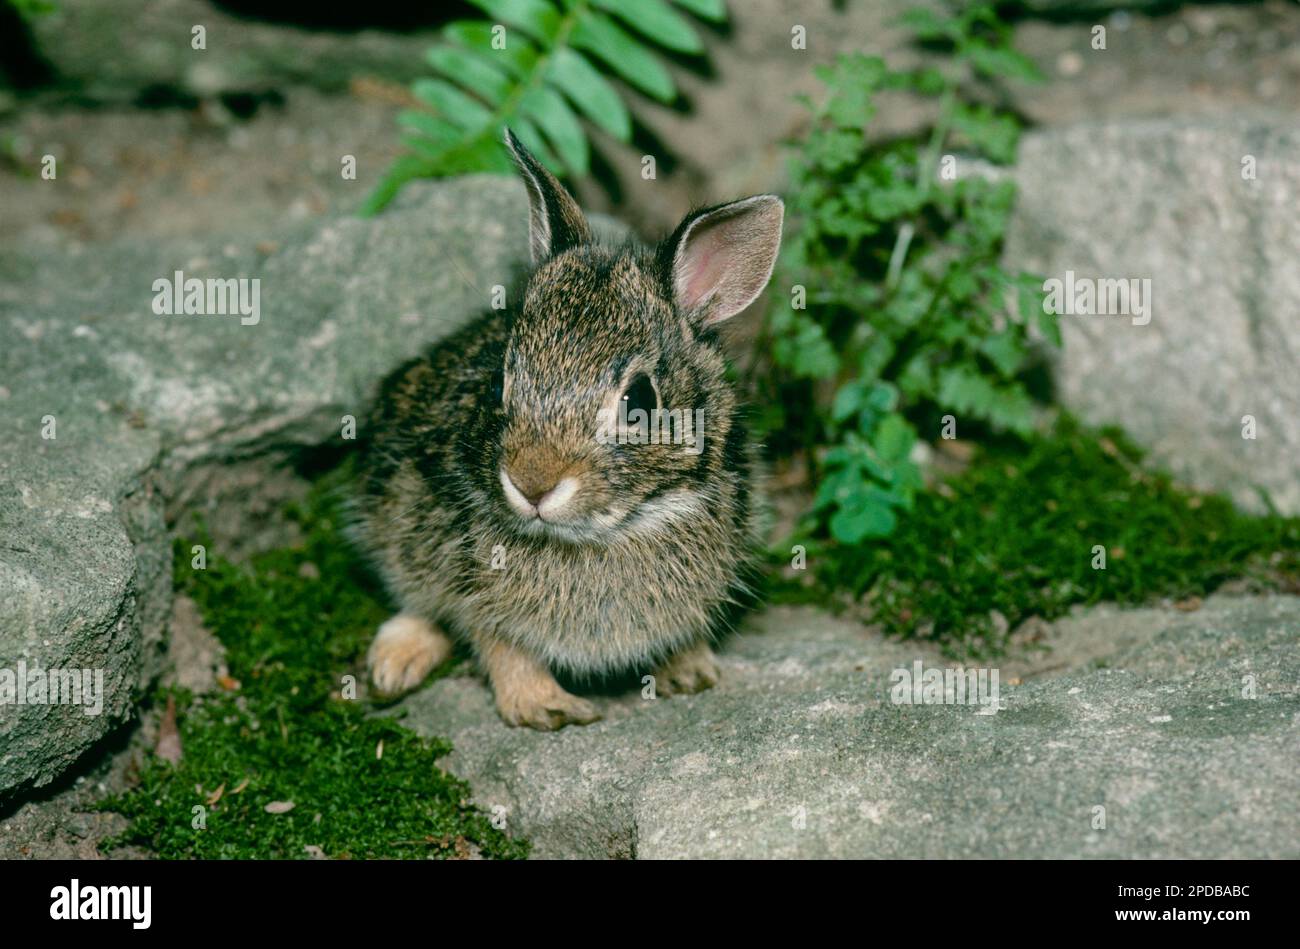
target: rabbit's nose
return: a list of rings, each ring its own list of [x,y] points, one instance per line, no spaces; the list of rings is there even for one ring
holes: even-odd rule
[[[556,476],[530,471],[522,474],[510,471],[502,466],[500,477],[507,501],[523,517],[539,517],[546,521],[561,516],[579,487],[577,478],[570,476]]]
[[[537,507],[549,492],[554,488],[556,483],[553,479],[547,478],[540,479],[520,476],[514,473],[508,473],[507,476],[515,488],[532,506]]]
[[[551,491],[555,485],[551,485],[543,489],[530,492],[520,491],[533,507],[539,507],[542,501]]]

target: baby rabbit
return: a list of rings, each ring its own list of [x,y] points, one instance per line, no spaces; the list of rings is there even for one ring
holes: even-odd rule
[[[764,194],[692,213],[653,251],[599,246],[574,200],[508,130],[505,141],[528,189],[532,272],[509,310],[488,313],[400,368],[386,380],[371,415],[362,459],[356,530],[402,609],[379,628],[367,657],[375,688],[388,696],[413,688],[452,652],[451,634],[468,640],[489,680],[504,721],[546,730],[600,718],[594,705],[560,687],[551,670],[582,676],[652,670],[659,694],[696,692],[716,684],[719,672],[709,643],[745,591],[758,538],[754,448],[739,418],[736,396],[728,382],[716,327],[746,308],[769,281],[779,246],[784,208],[778,197]]]

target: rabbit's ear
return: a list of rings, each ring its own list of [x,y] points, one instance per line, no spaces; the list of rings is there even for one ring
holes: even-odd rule
[[[771,194],[755,196],[693,213],[687,216],[660,249],[661,266],[668,276],[670,288],[680,313],[705,325],[719,323],[744,310],[765,287],[772,273],[781,240],[784,208],[781,199]]]
[[[510,130],[505,130],[505,142],[527,187],[530,206],[530,246],[532,262],[537,265],[571,247],[590,242],[591,236],[587,222],[577,204],[559,182],[522,144]]]

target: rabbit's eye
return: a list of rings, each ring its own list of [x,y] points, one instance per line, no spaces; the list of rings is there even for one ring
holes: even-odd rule
[[[495,405],[499,405],[503,402],[504,379],[504,373],[502,369],[498,369],[493,372],[491,380],[491,397]]]
[[[657,396],[653,384],[647,375],[639,374],[631,382],[622,397],[626,404],[626,409],[629,414],[638,409],[643,410],[647,415],[658,407]]]

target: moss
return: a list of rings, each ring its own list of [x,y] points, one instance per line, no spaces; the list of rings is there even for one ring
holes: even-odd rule
[[[995,654],[1005,647],[1007,629],[1032,616],[1054,619],[1075,604],[1107,601],[1136,605],[1161,597],[1182,598],[1207,594],[1232,578],[1248,578],[1263,588],[1300,589],[1300,519],[1242,514],[1223,496],[1194,493],[1176,486],[1167,475],[1143,468],[1140,453],[1118,430],[1091,432],[1065,417],[1048,436],[985,449],[966,471],[919,497],[913,509],[901,516],[894,535],[876,544],[849,549],[827,544],[809,546],[808,582],[779,585],[774,595],[785,599],[823,598],[832,592],[863,597],[889,634],[936,639],[954,654]],[[1105,569],[1094,568],[1096,546],[1105,547]]]
[[[241,567],[208,550],[206,569],[193,569],[191,547],[204,539],[176,543],[176,589],[196,600],[206,625],[225,646],[229,677],[215,694],[196,697],[174,691],[183,756],[177,766],[150,755],[134,788],[104,804],[130,818],[130,828],[109,845],[131,843],[146,846],[163,858],[306,858],[318,847],[327,857],[456,857],[476,850],[489,857],[514,858],[526,855],[527,845],[494,829],[487,816],[470,804],[468,786],[440,770],[436,761],[451,750],[447,741],[423,739],[390,718],[375,717],[364,702],[342,697],[351,693],[345,676],[361,677],[360,661],[375,626],[389,615],[375,584],[357,565],[341,532],[335,479],[317,485],[306,503],[290,515],[302,528],[302,543],[258,556]],[[292,802],[293,809],[275,814],[265,809],[274,802]],[[198,806],[206,809],[203,829],[194,827]]]

